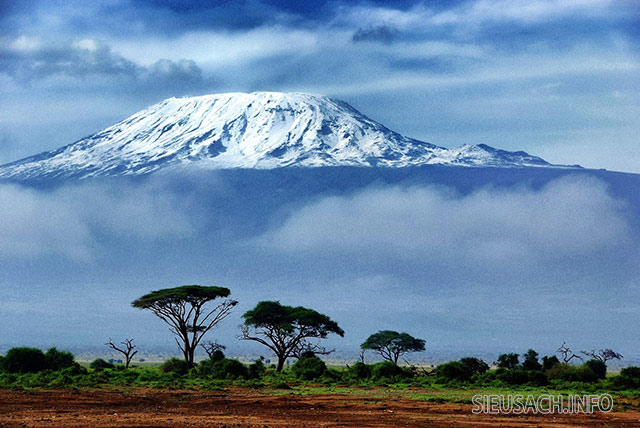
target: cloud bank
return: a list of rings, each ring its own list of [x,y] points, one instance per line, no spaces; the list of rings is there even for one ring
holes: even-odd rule
[[[154,241],[191,235],[194,229],[188,216],[177,208],[173,195],[155,191],[152,187],[124,187],[116,189],[110,186],[96,185],[73,186],[49,191],[37,190],[21,186],[0,184],[0,258],[9,264],[12,259],[38,259],[50,257],[63,261],[95,261],[98,251],[110,250],[104,246],[111,239],[123,241]]]
[[[150,290],[187,283],[225,285],[240,302],[237,312],[216,335],[236,352],[239,346],[234,339],[241,314],[261,299],[279,299],[288,304],[304,305],[328,312],[349,334],[335,347],[352,351],[375,327],[409,330],[428,339],[430,349],[508,349],[531,346],[555,348],[565,339],[586,347],[610,346],[632,354],[638,347],[631,341],[639,313],[631,303],[640,297],[637,279],[640,274],[640,220],[632,192],[613,192],[610,185],[589,173],[546,180],[543,186],[493,184],[479,181],[470,189],[449,175],[447,185],[411,184],[375,185],[336,183],[310,193],[303,182],[282,193],[282,175],[272,183],[261,174],[215,174],[179,178],[155,176],[146,180],[89,182],[44,190],[4,184],[0,188],[0,298],[8,302],[0,322],[12,326],[3,341],[22,344],[25,336],[37,344],[92,344],[98,335],[132,335],[150,347],[162,342],[171,350],[172,344],[163,324],[130,308],[129,302]],[[69,319],[60,318],[59,306],[69,306]],[[90,319],[75,336],[79,320]],[[482,175],[467,171],[468,176],[480,180]]]
[[[258,242],[267,247],[293,256],[327,257],[334,261],[341,258],[357,267],[360,260],[394,263],[424,272],[433,269],[467,273],[466,283],[473,277],[481,281],[495,275],[525,276],[522,282],[529,282],[535,276],[574,269],[583,273],[601,269],[604,260],[613,254],[620,258],[628,249],[636,247],[629,238],[634,233],[628,214],[628,206],[620,200],[611,196],[603,182],[583,177],[567,177],[552,182],[539,191],[528,188],[508,189],[487,188],[463,196],[449,188],[425,187],[399,187],[372,189],[350,196],[338,196],[322,199],[291,214],[282,226],[262,236]]]

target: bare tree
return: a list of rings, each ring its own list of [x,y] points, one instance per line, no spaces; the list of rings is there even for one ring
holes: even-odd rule
[[[416,376],[428,376],[432,375],[432,373],[427,371],[424,367],[420,367],[412,364],[408,361],[406,359],[402,359],[408,367],[411,372]]]
[[[336,351],[333,349],[329,350],[322,346],[318,343],[314,344],[307,341],[301,341],[296,345],[292,351],[291,356],[299,359],[304,353],[312,352],[313,354],[320,355],[328,355]]]
[[[132,359],[139,351],[134,349],[137,347],[132,343],[134,339],[126,339],[120,343],[124,347],[119,347],[115,344],[113,342],[111,338],[109,338],[109,341],[104,345],[108,346],[114,350],[123,354],[125,361],[125,368],[129,368],[130,363]]]
[[[218,343],[215,341],[208,341],[200,344],[201,348],[203,348],[207,354],[209,358],[213,358],[215,352],[218,351],[224,351],[226,348],[226,346]]]
[[[366,350],[362,349],[361,349],[359,353],[359,361],[363,363],[364,365],[365,361],[365,354]]]
[[[581,353],[591,358],[605,363],[610,360],[616,359],[621,360],[619,359],[625,358],[622,355],[616,352],[611,349],[605,348],[607,349],[601,349],[597,351],[593,350],[589,351],[581,351]]]
[[[574,354],[572,350],[566,346],[566,342],[563,342],[562,346],[556,351],[558,353],[562,355],[563,360],[564,364],[569,362],[574,358],[576,358],[582,360],[584,359],[578,355]]]

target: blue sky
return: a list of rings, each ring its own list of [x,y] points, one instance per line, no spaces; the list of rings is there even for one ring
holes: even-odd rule
[[[7,162],[31,154],[65,145],[111,124],[148,105],[168,97],[232,91],[300,91],[326,94],[349,102],[364,113],[403,134],[448,147],[477,142],[512,150],[522,149],[557,163],[578,163],[588,167],[640,172],[640,56],[640,4],[633,1],[589,0],[477,0],[453,2],[349,1],[334,2],[298,1],[123,1],[55,1],[27,2],[0,1],[0,162]]]

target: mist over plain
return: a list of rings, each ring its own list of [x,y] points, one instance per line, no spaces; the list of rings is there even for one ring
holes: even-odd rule
[[[433,167],[397,169],[353,168],[284,169],[267,171],[245,170],[158,174],[143,178],[87,180],[42,185],[4,182],[0,189],[0,297],[4,303],[0,318],[5,330],[3,346],[22,345],[70,347],[99,346],[109,337],[133,337],[141,347],[174,347],[165,326],[152,315],[132,308],[130,302],[150,290],[190,283],[227,286],[241,304],[211,335],[228,346],[228,353],[260,353],[259,349],[235,339],[241,314],[263,299],[317,308],[337,320],[347,335],[329,344],[345,353],[356,352],[359,344],[375,329],[403,330],[427,340],[427,353],[450,349],[496,352],[533,348],[552,353],[564,340],[584,349],[611,347],[629,356],[640,351],[633,339],[638,321],[640,208],[636,175],[591,171]]]

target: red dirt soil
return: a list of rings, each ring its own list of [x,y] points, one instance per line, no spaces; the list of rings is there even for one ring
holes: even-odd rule
[[[473,415],[471,404],[431,403],[419,400],[400,398],[374,398],[365,396],[332,394],[292,395],[268,395],[252,389],[234,388],[224,391],[170,391],[150,389],[137,389],[132,391],[94,390],[73,391],[65,390],[29,392],[0,390],[0,427],[155,427],[224,427],[261,428],[284,427],[299,428],[326,427],[507,427],[640,427],[640,412],[634,411],[587,414],[519,416]]]

